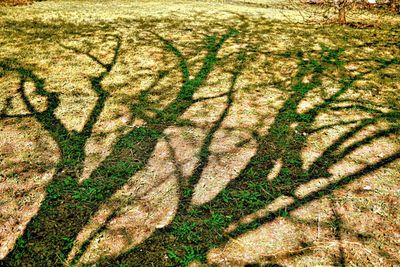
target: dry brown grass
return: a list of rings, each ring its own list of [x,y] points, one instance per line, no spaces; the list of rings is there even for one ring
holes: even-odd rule
[[[122,41],[117,62],[101,84],[110,93],[85,145],[84,167],[75,174],[80,185],[92,177],[107,159],[111,168],[126,158],[142,161],[134,148],[124,150],[121,158],[112,154],[116,144],[121,137],[140,127],[150,127],[146,118],[156,118],[158,112],[174,101],[182,83],[179,60],[154,33],[172,41],[187,59],[191,77],[202,68],[205,52],[205,36],[220,36],[234,26],[240,33],[225,42],[218,54],[221,59],[193,97],[194,103],[173,123],[161,126],[162,132],[144,165],[108,198],[100,203],[72,241],[70,250],[64,257],[67,265],[86,247],[77,264],[100,262],[104,256],[115,257],[140,244],[174,221],[180,199],[180,186],[185,185],[202,162],[202,147],[224,112],[225,116],[213,133],[206,155],[207,163],[201,171],[191,199],[191,206],[207,210],[234,181],[252,174],[243,173],[263,145],[268,144],[266,151],[276,152],[265,166],[272,170],[263,178],[268,190],[261,192],[272,197],[254,211],[249,206],[237,211],[226,203],[227,209],[215,211],[222,214],[231,212],[234,219],[221,232],[228,236],[240,227],[279,212],[277,216],[214,247],[211,242],[206,254],[206,263],[222,266],[243,266],[250,263],[274,263],[286,266],[331,266],[342,262],[354,266],[393,266],[399,263],[400,212],[399,193],[400,161],[395,160],[373,171],[362,173],[363,169],[400,152],[399,132],[379,133],[397,126],[398,117],[386,119],[385,115],[400,111],[399,63],[380,68],[382,62],[400,60],[400,50],[396,43],[398,30],[384,22],[397,23],[399,18],[385,17],[379,28],[357,29],[332,25],[299,24],[303,19],[296,10],[285,10],[280,3],[261,1],[263,5],[241,5],[239,1],[224,2],[186,1],[174,2],[122,1],[48,1],[18,8],[1,7],[0,29],[0,62],[14,67],[22,66],[44,79],[46,91],[59,94],[60,103],[54,114],[70,133],[81,132],[98,99],[89,80],[105,70],[87,52],[103,62],[111,62],[117,35]],[[58,143],[30,114],[19,93],[20,78],[16,73],[0,68],[0,110],[10,118],[0,117],[0,258],[6,257],[39,209],[57,170],[57,163],[62,157]],[[276,121],[283,107],[292,96],[302,64],[318,62],[325,66],[320,84],[304,95],[295,112],[303,115],[327,100],[343,87],[343,80],[358,77],[338,101],[326,108],[318,108],[318,115],[306,131],[299,127],[302,122],[276,125]],[[299,152],[300,170],[314,172],[327,166],[328,175],[314,176],[312,180],[293,184],[293,195],[283,189],[284,183],[279,180],[290,164],[278,148]],[[164,242],[155,243],[143,248],[155,252],[140,258],[162,265],[172,260],[165,251]],[[295,147],[272,141],[270,130],[280,126],[288,127],[292,134],[302,142],[294,140]],[[48,104],[48,98],[36,94],[34,84],[29,80],[26,85],[27,96],[39,112],[45,110]],[[340,64],[323,62],[323,49],[341,49]],[[245,63],[235,84],[231,86],[232,74],[237,66],[237,56],[242,50],[246,55]],[[339,184],[328,192],[324,189],[359,173],[363,174],[348,183]],[[140,94],[147,90],[152,103],[141,107]],[[300,79],[303,86],[312,83],[315,73],[309,73]],[[133,265],[144,252],[135,251],[127,258]],[[323,156],[333,145],[338,159]],[[372,122],[356,132],[361,123],[373,118]],[[217,235],[206,236],[201,245],[206,244]],[[320,197],[305,201],[316,192],[322,192]],[[358,102],[363,108],[345,108]],[[355,21],[365,18],[356,14],[351,18]],[[292,208],[299,200],[305,203]],[[340,138],[351,133],[342,143]],[[239,200],[233,199],[231,203],[240,204]],[[376,17],[370,14],[371,24]],[[200,224],[206,220],[201,218],[196,223]],[[200,263],[193,258],[193,266]],[[230,90],[232,101],[228,106]],[[322,158],[328,162],[318,162]]]

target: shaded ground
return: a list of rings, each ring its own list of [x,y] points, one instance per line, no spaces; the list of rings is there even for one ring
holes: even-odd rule
[[[47,1],[24,7],[1,7],[0,56],[0,195],[0,257],[2,266],[109,265],[136,266],[199,266],[203,264],[226,266],[265,265],[300,266],[331,265],[391,266],[400,264],[399,178],[400,174],[400,55],[398,18],[384,16],[378,26],[358,28],[346,26],[309,24],[303,21],[305,15],[285,6],[284,2],[255,4],[196,2],[115,1],[98,3],[93,1]],[[374,26],[373,15],[363,23]],[[358,26],[359,14],[349,17]]]

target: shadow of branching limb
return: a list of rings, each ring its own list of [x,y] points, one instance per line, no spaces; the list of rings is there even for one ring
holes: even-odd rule
[[[342,79],[340,89],[321,103],[303,114],[297,111],[300,103],[306,96],[310,92],[319,85],[325,69],[329,67],[322,56],[321,61],[312,60],[305,62],[301,59],[298,74],[295,79],[292,87],[293,93],[284,104],[271,127],[267,136],[259,137],[259,149],[249,164],[235,180],[210,204],[215,209],[224,206],[230,211],[235,210],[234,204],[239,192],[246,192],[250,196],[254,196],[255,200],[243,206],[235,220],[235,228],[229,232],[228,238],[234,238],[258,227],[307,204],[314,200],[319,199],[350,183],[359,178],[397,160],[400,156],[399,151],[395,151],[390,155],[355,172],[332,182],[327,186],[319,189],[303,197],[296,196],[296,190],[311,181],[322,177],[331,178],[330,168],[358,149],[375,141],[380,138],[400,134],[399,122],[400,114],[395,110],[384,113],[380,111],[373,112],[369,118],[358,120],[355,126],[343,134],[332,144],[306,169],[302,167],[304,163],[299,153],[305,145],[306,137],[302,134],[312,132],[317,116],[328,109],[335,110],[335,104],[351,89],[353,84],[366,75],[385,68],[394,64],[399,64],[398,60],[386,61],[377,67],[348,79]],[[287,196],[293,198],[293,204],[286,205],[274,212],[261,216],[256,216],[251,223],[243,223],[240,218],[257,211],[282,196]],[[383,121],[390,122],[391,126],[387,129],[380,130],[348,145],[347,143],[369,126]],[[265,177],[269,174],[278,159],[281,163],[280,171],[271,182],[265,181]],[[306,83],[302,82],[304,75],[312,74],[311,82]],[[362,110],[372,111],[363,105]],[[228,203],[224,204],[224,199],[231,199]],[[221,238],[222,243],[226,242],[227,238]],[[345,125],[347,121],[343,121],[340,125]]]
[[[218,118],[207,132],[198,154],[199,161],[189,178],[185,178],[181,175],[177,175],[180,177],[179,186],[180,192],[179,205],[172,222],[164,228],[158,229],[146,240],[138,246],[114,259],[103,259],[101,265],[106,265],[117,262],[120,263],[127,262],[131,265],[137,266],[142,265],[150,265],[154,260],[155,255],[159,253],[167,253],[175,249],[186,248],[190,248],[190,243],[199,241],[203,239],[198,232],[195,237],[182,236],[177,239],[168,238],[177,233],[182,225],[192,225],[190,219],[193,215],[191,212],[193,207],[191,203],[195,189],[202,175],[205,168],[209,164],[210,151],[210,147],[216,133],[219,129],[231,110],[234,99],[234,95],[237,81],[244,68],[246,59],[246,55],[244,51],[240,51],[235,58],[235,67],[230,73],[231,76],[229,89],[224,95],[226,98],[226,105],[224,109],[221,113]],[[206,251],[196,251],[196,256],[192,259],[204,260],[203,255]],[[158,264],[165,265],[172,264],[164,257],[159,259]],[[178,264],[185,265],[186,258],[176,258]],[[172,157],[176,154],[171,145]],[[156,251],[148,247],[155,245]],[[176,164],[178,172],[180,167]],[[178,162],[174,158],[173,162]],[[192,99],[191,102],[197,102]]]
[[[121,45],[121,40],[118,36],[114,38],[116,43],[113,53],[113,58],[109,64],[103,63],[96,57],[88,53],[81,52],[77,49],[64,46],[78,54],[84,54],[105,69],[99,75],[91,78],[91,89],[97,94],[97,99],[93,109],[89,113],[87,119],[81,131],[68,130],[55,113],[60,103],[59,94],[54,92],[50,92],[45,89],[45,80],[40,78],[31,70],[21,67],[13,67],[8,64],[1,63],[0,65],[4,70],[17,73],[20,77],[19,93],[31,117],[35,118],[50,135],[59,147],[60,157],[52,180],[47,188],[47,194],[41,206],[39,211],[26,227],[23,236],[19,238],[15,247],[2,262],[5,266],[28,265],[61,265],[67,252],[71,247],[73,241],[82,225],[87,221],[88,216],[93,208],[94,203],[81,201],[82,197],[87,197],[94,192],[90,191],[78,184],[78,179],[82,171],[85,158],[85,146],[92,133],[94,125],[99,118],[109,94],[103,87],[101,83],[110,73],[117,62]],[[25,91],[25,85],[26,81],[33,81],[35,88],[35,93],[47,98],[47,108],[43,111],[38,111],[29,99]],[[7,114],[3,114],[2,118],[7,118]]]
[[[182,52],[171,42],[159,36],[160,41],[164,43],[166,50],[172,52],[179,61],[179,67],[183,78],[182,84],[174,100],[162,109],[153,108],[153,103],[148,100],[148,96],[153,88],[164,78],[167,73],[161,72],[150,86],[139,95],[139,102],[131,107],[132,117],[142,119],[146,124],[134,128],[120,137],[114,145],[110,154],[91,174],[89,178],[84,181],[82,185],[77,186],[74,195],[78,194],[81,201],[88,203],[86,208],[80,213],[75,227],[72,234],[68,235],[70,240],[74,240],[79,232],[87,223],[91,217],[98,209],[100,204],[104,201],[108,199],[119,189],[137,172],[145,167],[153,152],[157,143],[163,135],[163,131],[168,127],[176,124],[179,118],[190,106],[196,102],[192,97],[206,80],[219,60],[218,53],[224,43],[227,39],[237,33],[233,30],[230,30],[220,38],[214,37],[210,37],[203,62],[202,67],[190,78],[187,60]],[[87,249],[91,242],[101,232],[105,225],[103,224],[91,234],[89,238],[80,246],[79,250],[74,256],[72,263],[77,263]],[[149,117],[142,111],[147,109],[155,112],[155,116]],[[105,222],[111,221],[118,212],[118,209],[109,215]],[[71,249],[71,245],[62,252],[65,256]],[[69,199],[67,203],[71,203]]]
[[[187,265],[194,260],[205,262],[207,253],[213,248],[225,245],[231,238],[236,238],[278,218],[332,193],[336,190],[399,159],[400,151],[395,151],[373,163],[367,164],[353,173],[331,179],[326,186],[315,189],[302,196],[295,193],[298,189],[319,178],[333,178],[330,169],[357,150],[381,138],[400,134],[400,114],[398,110],[382,111],[360,101],[349,106],[338,106],[349,91],[353,89],[354,83],[367,75],[400,63],[396,60],[380,61],[379,65],[357,75],[347,77],[343,59],[338,58],[344,49],[332,49],[325,48],[311,59],[306,57],[301,53],[297,53],[298,68],[297,73],[292,80],[291,93],[280,109],[266,135],[255,135],[258,146],[257,151],[248,164],[234,180],[211,201],[198,206],[190,206],[193,190],[209,160],[209,147],[215,133],[228,114],[232,100],[231,90],[227,95],[227,106],[217,121],[209,131],[203,143],[199,157],[200,161],[189,180],[189,183],[181,185],[180,205],[173,220],[168,226],[156,230],[146,241],[115,259],[103,259],[99,264],[104,265],[125,263],[134,266],[150,265],[156,261],[163,266],[176,265]],[[354,123],[321,153],[322,154],[305,169],[301,152],[306,145],[307,134],[324,129],[331,129],[336,126],[345,126]],[[327,111],[349,108],[369,113],[369,117],[352,122],[346,121],[315,128],[317,117]],[[335,78],[341,87],[306,112],[298,112],[301,103],[311,93],[320,88],[327,77]],[[289,197],[292,201],[273,211],[256,214],[281,197]],[[354,141],[354,137],[358,136],[370,126],[378,124],[383,121],[391,125]],[[237,72],[232,73],[232,89],[241,70],[240,63]],[[342,77],[336,78],[325,73],[334,68]],[[267,179],[279,161],[280,167],[272,179]],[[250,222],[248,219],[250,215],[254,215]],[[181,55],[175,52],[178,58]]]
[[[180,205],[177,212],[177,216],[182,216],[186,215],[190,208],[190,204],[193,198],[193,194],[196,186],[200,179],[206,166],[208,165],[209,161],[210,151],[210,147],[216,133],[221,127],[222,124],[228,115],[231,109],[234,99],[234,93],[236,84],[239,77],[243,70],[246,58],[246,54],[241,50],[236,58],[237,62],[237,66],[235,68],[231,73],[232,77],[231,76],[230,86],[226,95],[227,100],[225,108],[221,114],[218,119],[207,133],[199,152],[198,159],[199,157],[199,163],[194,170],[187,183],[181,183],[180,190],[181,188],[181,196]]]

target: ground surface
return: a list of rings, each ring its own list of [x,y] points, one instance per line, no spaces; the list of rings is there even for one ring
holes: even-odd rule
[[[313,13],[305,7],[301,13],[280,1],[226,1],[220,2],[158,1],[48,1],[20,7],[0,7],[0,252],[1,266],[111,265],[132,266],[199,266],[206,264],[221,266],[244,266],[248,264],[278,266],[396,266],[400,264],[400,159],[400,31],[398,18],[380,15],[351,14],[349,26],[328,25],[307,21]]]

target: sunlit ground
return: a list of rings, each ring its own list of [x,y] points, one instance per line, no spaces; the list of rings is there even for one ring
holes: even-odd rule
[[[276,264],[284,266],[395,266],[400,264],[400,77],[399,17],[380,14],[349,14],[350,26],[315,23],[315,10],[306,6],[300,12],[284,1],[238,1],[46,1],[20,7],[0,7],[0,258],[5,266],[45,266],[82,264],[144,266],[200,266],[205,263],[220,266],[244,266],[248,264]]]

